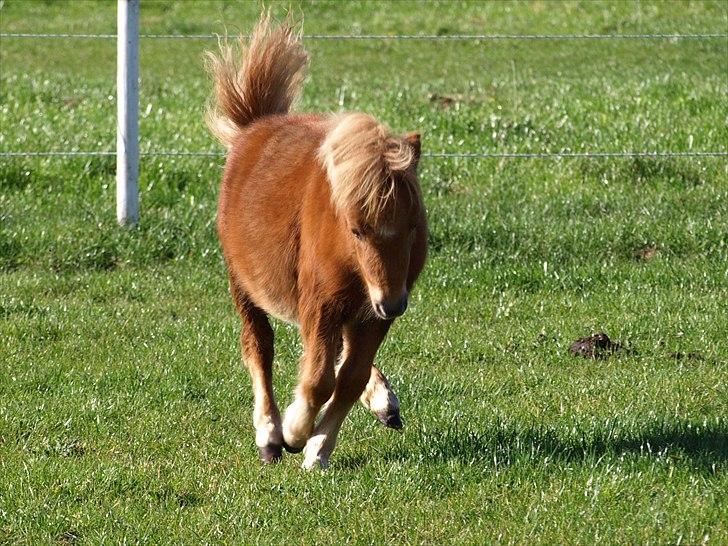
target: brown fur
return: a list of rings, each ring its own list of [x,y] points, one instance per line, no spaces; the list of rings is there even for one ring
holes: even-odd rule
[[[215,83],[215,100],[207,115],[208,125],[215,136],[227,147],[231,147],[236,133],[254,120],[267,115],[288,112],[297,98],[304,79],[308,57],[293,26],[289,22],[279,27],[271,27],[269,13],[264,13],[254,31],[249,46],[242,35],[238,41],[239,52],[230,46],[225,39],[220,42],[220,55],[206,53],[207,67]]]
[[[369,115],[353,113],[336,116],[287,112],[299,91],[307,56],[289,24],[273,29],[265,14],[254,32],[251,44],[243,49],[243,61],[238,64],[225,44],[219,57],[209,54],[209,64],[215,83],[216,104],[212,108],[212,131],[230,148],[223,177],[218,210],[218,231],[229,274],[232,293],[245,328],[241,339],[246,363],[250,369],[256,398],[254,417],[263,459],[277,458],[282,442],[297,450],[311,437],[305,458],[325,466],[344,416],[363,391],[371,375],[372,362],[377,349],[425,263],[427,228],[416,172],[420,152],[418,135],[396,136]],[[273,334],[265,315],[271,314],[300,326],[304,347],[296,398],[281,422],[271,386]],[[334,370],[343,337],[346,349],[338,377]],[[325,402],[330,401],[316,430],[314,419]]]

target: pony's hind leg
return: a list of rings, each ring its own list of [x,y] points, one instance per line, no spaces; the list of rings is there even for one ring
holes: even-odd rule
[[[280,413],[275,402],[272,383],[272,369],[274,349],[274,335],[266,314],[252,303],[232,277],[230,283],[232,296],[242,320],[241,347],[244,361],[250,373],[254,396],[253,422],[256,432],[256,443],[262,463],[278,462],[282,454],[282,438]]]
[[[335,446],[338,433],[347,415],[356,401],[360,397],[371,377],[372,363],[377,350],[389,328],[389,323],[376,322],[349,326],[344,329],[344,339],[343,360],[336,377],[336,383],[332,398],[328,403],[321,419],[306,444],[303,468],[310,469],[319,466],[325,469],[328,465],[330,456]]]

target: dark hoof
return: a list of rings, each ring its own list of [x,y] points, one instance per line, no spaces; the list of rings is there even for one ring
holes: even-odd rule
[[[291,446],[284,440],[283,443],[283,448],[290,453],[294,454],[299,453],[303,450],[303,446],[299,448],[298,448]]]
[[[259,453],[260,459],[263,464],[270,464],[280,462],[282,458],[282,446],[273,444],[269,444],[263,447],[259,447]]]
[[[401,430],[403,427],[403,423],[401,419],[400,413],[398,409],[387,412],[384,412],[376,415],[379,421],[385,426],[392,429],[397,430]]]

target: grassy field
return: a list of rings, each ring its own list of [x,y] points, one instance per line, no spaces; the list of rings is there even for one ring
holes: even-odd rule
[[[424,159],[420,174],[431,223],[430,260],[406,315],[396,325],[377,359],[401,398],[405,428],[401,435],[383,428],[360,406],[350,414],[328,473],[301,471],[301,456],[287,456],[279,466],[260,468],[253,439],[250,383],[237,351],[238,321],[230,301],[214,228],[216,198],[223,158],[144,157],[141,165],[142,224],[126,231],[114,223],[114,157],[0,159],[0,543],[305,543],[728,544],[728,163],[725,158],[524,160]],[[412,41],[309,41],[312,63],[302,110],[358,109],[374,113],[399,131],[420,130],[425,151],[524,151],[725,150],[728,142],[728,40],[645,40],[434,42]],[[540,2],[508,2],[292,2],[310,34],[726,33],[728,9],[722,2]],[[0,39],[0,151],[113,150],[115,139],[115,44],[114,40]],[[209,89],[200,55],[214,40],[144,40],[141,49],[141,145],[143,150],[218,150],[201,122]],[[0,8],[0,32],[115,32],[115,2],[5,1]],[[188,34],[248,30],[258,15],[260,4],[232,2],[158,2],[142,1],[142,32]],[[289,402],[301,346],[295,329],[276,322],[276,387],[281,405]],[[603,330],[626,347],[606,360],[585,360],[567,353],[573,339]]]

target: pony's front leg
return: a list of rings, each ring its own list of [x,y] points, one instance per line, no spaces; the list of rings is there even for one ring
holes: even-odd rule
[[[385,426],[399,431],[403,426],[400,413],[400,406],[398,398],[392,389],[387,379],[381,371],[374,366],[371,366],[370,378],[360,398],[361,403]]]
[[[263,463],[270,463],[280,461],[282,453],[282,438],[280,414],[274,398],[272,379],[272,373],[274,344],[273,331],[265,313],[251,302],[231,277],[231,293],[243,323],[240,339],[244,361],[250,373],[254,395],[253,421],[256,432],[255,436],[260,458]]]
[[[371,376],[372,363],[377,350],[392,323],[377,321],[363,324],[348,325],[343,331],[344,345],[343,361],[338,372],[333,396],[327,405],[322,417],[306,444],[303,468],[310,469],[319,466],[324,469],[328,467],[329,459],[335,446],[337,437],[342,424],[354,404],[362,394]]]
[[[372,365],[369,380],[359,399],[363,406],[373,414],[384,426],[397,430],[401,430],[403,426],[401,418],[399,400],[386,377],[376,366]],[[346,352],[343,351],[336,370],[337,376],[346,358]]]
[[[300,365],[299,383],[296,388],[294,400],[286,410],[283,422],[283,433],[284,447],[289,451],[295,453],[302,451],[313,430],[315,421],[321,407],[331,398],[335,384],[335,363],[340,335],[340,326],[320,316],[312,320],[302,321],[304,352]]]

